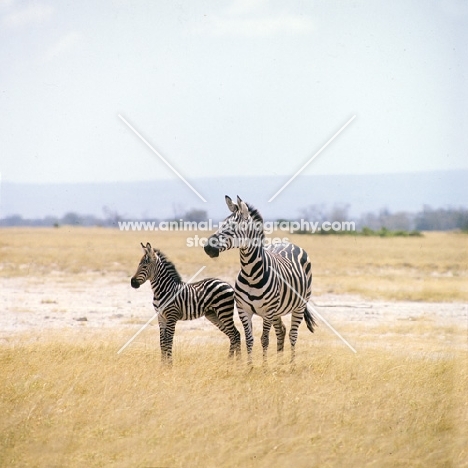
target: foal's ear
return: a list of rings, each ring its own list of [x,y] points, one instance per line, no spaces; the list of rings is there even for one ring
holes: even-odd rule
[[[153,255],[153,250],[150,243],[148,241],[146,245],[146,247],[142,242],[141,245],[145,253],[149,255]]]
[[[232,213],[236,212],[238,210],[238,206],[234,203],[230,197],[226,195],[225,198],[226,203],[229,209]]]

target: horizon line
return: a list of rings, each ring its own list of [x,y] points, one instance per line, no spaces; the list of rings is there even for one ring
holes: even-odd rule
[[[142,183],[176,181],[172,178],[148,179],[121,180],[73,181],[24,181],[10,180],[6,179],[2,176],[1,182],[5,184],[40,185],[82,185],[86,184],[90,185],[103,184]],[[355,176],[364,177],[368,176],[411,175],[468,171],[468,168],[452,168],[450,169],[436,169],[430,170],[408,171],[380,172],[358,173],[334,173],[312,174],[304,174],[300,177],[350,177]],[[221,179],[274,178],[278,178],[289,177],[285,174],[283,175],[237,175],[205,176],[195,177],[191,180]]]

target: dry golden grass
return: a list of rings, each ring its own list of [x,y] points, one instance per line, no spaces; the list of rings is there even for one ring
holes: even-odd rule
[[[314,279],[313,284],[314,296],[326,293],[345,293],[358,294],[364,297],[398,300],[435,301],[468,301],[468,235],[457,233],[427,233],[421,238],[393,238],[334,236],[290,236],[290,240],[306,249],[312,259]],[[163,250],[176,265],[182,275],[189,277],[203,265],[208,266],[203,273],[207,276],[221,276],[233,282],[239,269],[238,251],[227,252],[215,260],[207,258],[202,248],[187,248],[186,238],[197,233],[177,232],[124,232],[112,229],[96,228],[72,228],[67,226],[56,229],[0,229],[0,276],[46,275],[57,272],[79,279],[116,272],[130,276],[134,273],[141,254],[140,243],[150,241],[152,245]],[[206,236],[207,232],[199,232],[199,236]],[[278,233],[279,238],[286,233]]]
[[[35,336],[0,347],[0,465],[32,467],[53,466],[82,467],[220,467],[330,467],[334,466],[423,467],[467,466],[468,364],[466,351],[454,350],[441,343],[424,340],[402,346],[401,338],[386,349],[360,336],[358,327],[341,330],[352,337],[360,351],[354,355],[330,336],[312,337],[303,330],[299,342],[295,369],[280,359],[271,354],[268,368],[262,368],[259,346],[255,346],[254,369],[249,373],[244,361],[230,363],[226,357],[227,345],[214,330],[212,340],[201,344],[195,331],[176,339],[173,369],[160,365],[155,335],[141,339],[121,355],[115,353],[128,336],[124,334],[50,335],[37,341]]]
[[[305,248],[312,258],[315,275],[314,295],[326,292],[359,294],[369,298],[381,298],[397,300],[438,301],[464,301],[468,299],[468,235],[459,233],[425,233],[424,237],[400,238],[317,236],[308,238],[306,242],[301,242],[301,236],[294,236],[292,240]]]
[[[295,368],[289,366],[287,347],[284,360],[275,359],[273,335],[268,368],[261,367],[260,327],[255,325],[254,368],[249,373],[244,358],[239,362],[227,361],[228,341],[216,330],[185,329],[175,336],[174,365],[172,369],[160,365],[157,327],[150,327],[119,356],[116,352],[139,327],[140,321],[128,319],[124,330],[72,329],[13,335],[0,344],[0,466],[11,467],[219,467],[361,467],[468,467],[466,441],[468,414],[468,355],[466,347],[466,324],[444,324],[426,315],[415,320],[340,323],[339,330],[359,351],[355,355],[322,326],[313,336],[301,325]],[[357,293],[368,298],[453,301],[467,299],[467,236],[453,233],[431,233],[422,238],[364,238],[324,236],[297,236],[290,239],[308,250],[314,265],[314,295],[326,293]],[[238,251],[228,252],[213,261],[201,249],[185,248],[186,233],[140,233],[103,229],[61,228],[57,229],[0,229],[0,279],[30,275],[41,281],[63,281],[70,288],[86,289],[83,284],[99,275],[133,275],[141,254],[140,241],[149,241],[169,255],[183,276],[189,277],[203,265],[208,265],[203,274],[233,280],[239,268]],[[39,308],[53,305],[57,300],[47,296],[40,301]]]

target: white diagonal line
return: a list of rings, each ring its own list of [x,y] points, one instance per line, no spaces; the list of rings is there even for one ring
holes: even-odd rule
[[[132,338],[125,343],[119,350],[117,353],[118,354],[119,354],[136,338],[152,321],[157,317],[158,313],[157,311],[137,332],[137,333],[134,334]]]
[[[175,300],[175,299],[186,287],[195,277],[199,275],[206,266],[204,266],[198,270],[184,285],[181,289],[179,289],[177,293],[165,303],[133,336],[133,337],[124,344],[119,350],[116,354],[119,354],[139,335],[157,316],[160,313],[171,303]]]
[[[120,114],[118,114],[119,118],[143,141],[170,169],[198,196],[203,202],[207,202],[207,200],[187,181],[168,161],[148,142],[129,122]]]
[[[336,330],[333,326],[329,324],[327,320],[320,314],[318,312],[314,307],[309,304],[309,305],[314,312],[322,321],[324,323],[329,327],[332,332],[336,335],[355,353],[357,353],[357,352],[353,346]]]
[[[321,152],[341,133],[356,117],[355,115],[344,125],[328,140],[326,144],[321,147],[319,151],[314,154],[311,159],[307,162],[287,181],[268,201],[269,203],[273,200],[302,172]]]
[[[353,346],[349,344],[349,342],[331,325],[328,322],[322,315],[318,313],[316,309],[309,304],[285,279],[277,272],[270,266],[270,270],[278,276],[284,284],[300,298],[305,304],[310,306],[314,312],[322,321],[326,325],[331,329],[333,333],[337,335],[355,354],[357,352]]]

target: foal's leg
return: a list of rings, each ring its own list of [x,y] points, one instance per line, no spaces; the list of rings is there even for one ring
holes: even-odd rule
[[[161,358],[162,362],[166,362],[167,356],[166,331],[167,323],[166,317],[161,314],[158,315],[158,320],[160,332],[160,340]]]
[[[175,331],[175,327],[177,322],[177,318],[167,318],[166,325],[164,345],[165,346],[163,358],[164,362],[170,365],[172,364],[172,355],[173,339]]]
[[[234,353],[240,358],[240,349],[241,341],[240,334],[236,327],[234,323],[233,317],[234,307],[232,309],[214,310],[217,318],[218,324],[216,324],[220,330],[228,336],[230,341],[230,347],[229,356],[232,357]],[[206,318],[210,319],[209,317]]]
[[[231,343],[229,353],[229,357],[233,356],[235,348],[234,336],[232,332],[226,325],[223,321],[221,321],[217,314],[215,310],[211,309],[205,312],[205,317],[222,332],[229,338]],[[240,335],[236,329],[237,334]]]

